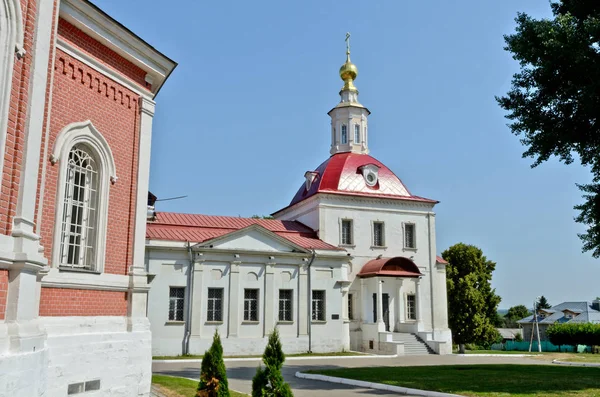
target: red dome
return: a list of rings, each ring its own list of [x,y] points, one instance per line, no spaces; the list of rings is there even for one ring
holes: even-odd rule
[[[347,152],[334,154],[316,169],[317,177],[307,191],[306,184],[302,185],[292,200],[290,206],[306,199],[318,193],[324,193],[387,198],[434,203],[438,201],[412,195],[402,182],[390,169],[374,158],[368,155]],[[370,164],[378,166],[378,182],[372,187],[368,186],[361,172],[361,167]]]

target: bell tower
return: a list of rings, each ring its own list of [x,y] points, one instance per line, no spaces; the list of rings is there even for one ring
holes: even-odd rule
[[[368,109],[358,102],[358,91],[354,83],[358,73],[358,68],[350,61],[350,33],[346,33],[346,61],[341,67],[339,72],[340,78],[344,81],[344,85],[339,93],[341,100],[328,114],[331,118],[331,147],[330,152],[332,155],[337,153],[350,152],[362,154],[368,154],[368,123],[367,119],[370,113]]]

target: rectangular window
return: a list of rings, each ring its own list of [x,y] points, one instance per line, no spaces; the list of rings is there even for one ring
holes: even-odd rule
[[[382,222],[374,222],[373,225],[373,246],[378,247],[383,247],[384,245],[384,223]]]
[[[347,144],[348,139],[347,134],[347,127],[346,125],[342,125],[341,130],[341,144]]]
[[[354,135],[355,133],[354,140],[356,144],[360,143],[360,126],[357,124],[355,124],[355,130]]]
[[[185,287],[170,287],[169,302],[169,306],[168,321],[184,321],[184,301]]]
[[[293,321],[293,313],[292,304],[293,290],[287,289],[279,289],[279,321]]]
[[[349,320],[353,320],[354,319],[353,312],[353,294],[348,294],[348,318]]]
[[[410,320],[416,320],[416,296],[414,295],[407,295],[407,306],[406,304],[407,309],[406,314],[407,312],[407,319]]]
[[[346,245],[352,245],[353,243],[353,224],[352,220],[342,220],[341,225],[341,244]]]
[[[325,304],[325,290],[312,290],[312,320],[317,321],[326,321]]]
[[[259,289],[244,289],[244,321],[259,321],[258,317],[258,303]]]
[[[223,304],[223,288],[209,288],[208,291],[207,321],[216,322],[223,322],[223,310],[222,312]]]
[[[415,231],[415,225],[413,224],[405,224],[404,226],[405,240],[405,248],[409,248],[413,249],[416,248]]]

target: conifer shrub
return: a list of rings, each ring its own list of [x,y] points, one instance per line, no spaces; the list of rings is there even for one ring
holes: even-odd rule
[[[285,360],[285,356],[282,349],[282,345],[276,328],[270,336],[262,358],[265,367],[259,366],[252,382],[252,397],[294,397],[289,385],[285,382],[281,373],[281,368]]]
[[[223,359],[223,349],[218,331],[214,331],[213,342],[209,350],[204,353],[201,365],[200,382],[199,381],[196,397],[230,397],[225,366]]]

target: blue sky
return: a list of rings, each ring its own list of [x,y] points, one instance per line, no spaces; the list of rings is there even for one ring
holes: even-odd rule
[[[534,296],[545,295],[553,305],[568,300],[590,300],[599,295],[600,262],[583,253],[577,234],[585,229],[574,222],[573,206],[583,201],[574,183],[588,183],[589,173],[578,165],[565,166],[554,159],[533,170],[530,159],[521,159],[524,149],[510,132],[493,96],[505,94],[518,64],[503,49],[503,35],[513,31],[517,10],[539,17],[551,15],[548,0],[460,1],[324,1],[178,1],[167,4],[157,0],[93,0],[97,5],[180,64],[157,97],[150,188],[160,198],[187,195],[186,199],[159,203],[158,210],[241,216],[266,215],[287,205],[303,180],[304,172],[319,165],[329,154],[329,118],[326,113],[338,102],[341,85],[337,72],[344,59],[344,34],[351,31],[352,59],[359,69],[357,84],[361,102],[370,109],[369,140],[371,154],[392,169],[414,194],[437,199],[437,245],[439,253],[457,241],[477,245],[497,264],[492,283],[502,298],[501,309],[520,304],[531,306]]]

